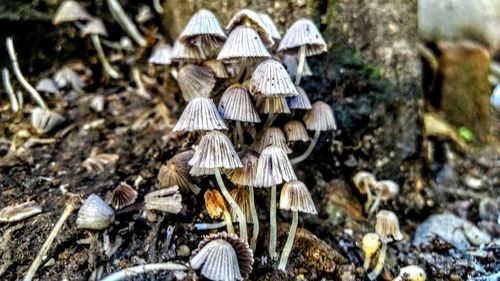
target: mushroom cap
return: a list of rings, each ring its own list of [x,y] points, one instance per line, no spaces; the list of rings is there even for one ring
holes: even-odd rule
[[[220,168],[233,169],[242,167],[242,164],[230,139],[224,134],[218,131],[211,131],[203,136],[191,160],[189,161],[189,165],[199,168],[209,169]]]
[[[400,269],[399,275],[393,280],[402,281],[425,281],[426,279],[426,274],[424,270],[420,267],[416,265],[410,265]]]
[[[224,232],[208,235],[199,244],[197,249],[193,251],[190,263],[193,269],[197,270],[201,268],[201,275],[211,280],[242,280],[247,277],[252,270],[252,266],[254,261],[252,252],[247,243],[235,235]]]
[[[197,43],[197,40],[201,39],[201,46],[204,50],[206,48],[210,49],[221,46],[226,39],[226,35],[219,23],[216,17],[212,12],[205,9],[201,9],[192,16],[188,22],[184,29],[179,36],[179,40],[186,44],[192,45]]]
[[[67,0],[63,2],[58,8],[52,21],[54,25],[58,25],[58,24],[66,22],[72,22],[82,20],[87,20],[91,19],[90,14],[76,1],[71,0]]]
[[[224,79],[229,78],[229,75],[227,71],[226,67],[222,62],[215,59],[211,59],[203,62],[203,66],[209,69],[214,73],[216,78],[219,78]]]
[[[257,66],[252,74],[251,81],[252,93],[256,93],[261,94],[267,97],[276,96],[286,97],[299,95],[298,94],[295,86],[283,65],[279,62],[273,59],[269,59],[262,62]]]
[[[230,170],[226,172],[228,179],[234,184],[240,186],[255,186],[255,180],[257,171],[257,167],[259,155],[254,151],[250,150],[246,150],[238,153],[238,157],[239,156],[242,163],[242,167]]]
[[[54,94],[59,94],[59,90],[56,83],[50,78],[42,78],[36,85],[36,90],[43,92]]]
[[[289,142],[294,142],[299,141],[306,142],[311,140],[311,139],[304,125],[301,121],[297,120],[292,120],[288,122],[287,122],[284,127],[284,131],[286,135]]]
[[[72,69],[68,67],[65,67],[55,73],[53,79],[59,88],[63,88],[67,86],[68,85],[80,87],[80,88],[85,86],[85,85],[83,81],[78,74]]]
[[[391,180],[383,180],[381,181],[377,181],[375,185],[374,186],[374,191],[385,201],[394,198],[399,192],[399,185],[395,182]]]
[[[171,53],[171,60],[177,62],[197,62],[205,59],[205,56],[199,52],[198,48],[194,46],[187,45],[183,43],[179,40],[175,40]]]
[[[219,219],[223,217],[225,213],[228,213],[229,211],[224,198],[221,193],[217,190],[207,190],[204,195],[205,205],[207,212],[212,219]]]
[[[253,60],[257,59],[270,58],[271,56],[263,43],[261,39],[255,30],[247,26],[236,26],[229,35],[225,43],[220,51],[218,55],[217,60],[228,61],[237,61],[244,58]]]
[[[161,166],[158,175],[158,180],[161,187],[168,187],[178,185],[182,192],[188,192],[190,189],[194,194],[198,194],[200,192],[200,188],[195,185],[190,178],[189,173],[191,168],[188,163],[194,154],[194,150],[188,150],[179,153],[175,155],[166,162],[166,164]]]
[[[260,113],[267,114],[272,113],[270,112],[277,114],[290,114],[291,112],[289,107],[288,106],[286,98],[281,96],[267,97],[259,95],[257,95],[257,99],[256,104]]]
[[[316,101],[312,106],[312,110],[306,112],[303,119],[307,129],[315,131],[327,131],[336,129],[336,124],[332,109],[329,105],[321,101]]]
[[[292,180],[296,180],[296,176],[294,172],[293,168],[286,154],[283,149],[277,146],[269,146],[263,150],[259,157],[257,169],[257,174],[255,182],[256,187],[270,187],[274,185],[280,184],[284,182],[288,182]]]
[[[249,94],[246,88],[240,84],[236,84],[229,87],[223,94],[219,102],[218,109],[221,115],[224,119],[235,120],[243,122],[260,123],[261,121],[259,116],[253,104]]]
[[[203,67],[195,65],[186,65],[181,67],[179,71],[177,80],[182,93],[185,100],[189,102],[191,100],[196,97],[209,97],[210,93],[215,85],[216,81],[211,71]]]
[[[288,106],[291,109],[299,109],[308,110],[312,109],[312,106],[308,97],[304,90],[299,86],[296,86],[296,88],[298,95],[286,98]]]
[[[303,182],[296,180],[291,180],[283,185],[280,195],[280,199],[279,208],[284,210],[299,211],[305,213],[313,214],[317,214],[316,208],[309,192],[307,188]]]
[[[288,29],[286,33],[281,40],[277,51],[286,53],[291,54],[297,54],[301,46],[306,46],[306,56],[311,56],[319,54],[327,51],[327,46],[325,41],[322,35],[316,26],[311,20],[307,19],[299,19]]]
[[[77,218],[76,223],[78,228],[86,229],[101,230],[106,228],[114,221],[115,217],[113,209],[103,200],[97,195],[91,194],[84,202],[79,209]]]
[[[248,223],[252,223],[252,219],[249,194],[246,188],[240,187],[230,190],[230,194],[236,202],[245,215],[247,224]],[[230,208],[230,213],[233,221],[239,222],[238,216],[236,211],[234,208]]]
[[[172,48],[169,44],[161,43],[156,45],[152,53],[148,59],[148,63],[152,64],[165,65],[170,65],[172,62],[171,58],[172,52]]]
[[[96,35],[104,37],[108,37],[108,33],[104,24],[102,20],[98,18],[92,18],[92,19],[88,21],[86,25],[82,28],[81,33],[83,37],[90,35]]]
[[[365,171],[358,171],[353,177],[353,182],[355,186],[359,191],[362,194],[366,194],[370,188],[370,187],[374,187],[377,183],[377,181],[375,177],[372,173]]]
[[[179,186],[170,186],[172,187],[157,190],[149,193],[145,195],[144,200],[145,201],[144,208],[149,211],[153,210],[175,214],[179,213],[182,208],[182,197],[179,191]]]
[[[381,242],[379,236],[375,233],[368,233],[363,236],[362,241],[362,249],[365,259],[371,259],[381,247]]]
[[[189,101],[182,114],[173,130],[174,132],[193,131],[227,130],[227,128],[214,103],[210,98],[206,97],[196,97]]]
[[[36,129],[38,133],[43,134],[47,133],[53,129],[65,120],[63,116],[53,111],[46,108],[37,107],[32,110],[31,116],[31,122],[32,126]]]
[[[136,190],[125,182],[122,182],[112,191],[107,199],[107,202],[116,209],[120,209],[124,207],[128,206],[134,203],[137,198],[138,194]]]
[[[281,38],[281,36],[274,22],[270,16],[268,14],[264,13],[259,13],[259,15],[266,27],[272,38],[276,40],[280,40]]]
[[[264,43],[268,46],[274,46],[274,41],[270,32],[267,26],[258,13],[250,9],[242,9],[235,14],[230,21],[226,27],[227,32],[231,32],[234,28],[238,26],[243,25],[253,28],[259,35]]]
[[[292,150],[288,147],[286,139],[285,134],[279,127],[271,126],[264,130],[264,131],[260,137],[257,141],[255,146],[255,150],[260,153],[267,147],[272,145],[273,146],[277,146],[281,148],[286,154],[292,153]]]
[[[386,210],[380,210],[377,214],[376,218],[377,218],[375,229],[375,231],[380,238],[383,243],[388,243],[394,241],[398,241],[403,239],[403,236],[400,231],[398,218],[393,212]]]

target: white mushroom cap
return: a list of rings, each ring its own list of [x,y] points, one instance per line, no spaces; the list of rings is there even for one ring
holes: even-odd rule
[[[53,19],[53,24],[56,25],[66,22],[70,22],[82,20],[87,20],[91,19],[90,14],[76,1],[70,0],[66,0],[59,6]]]
[[[167,65],[171,64],[172,47],[170,45],[163,43],[161,43],[156,45],[152,53],[148,59],[149,64]]]
[[[393,212],[386,210],[380,210],[376,217],[377,219],[375,228],[375,232],[379,235],[380,239],[383,243],[388,243],[394,241],[398,241],[403,239],[403,236],[400,231],[398,218]]]
[[[412,265],[401,268],[399,274],[393,281],[425,281],[426,279],[426,274],[424,270],[420,267],[416,265]]]
[[[309,192],[307,188],[303,182],[296,180],[291,180],[283,185],[280,195],[280,199],[279,208],[283,210],[299,211],[305,213],[313,214],[317,214],[316,208]]]
[[[200,61],[205,59],[204,55],[199,52],[198,48],[184,44],[180,40],[176,40],[174,43],[171,53],[171,59],[172,61],[185,62],[195,62]]]
[[[242,9],[235,14],[230,21],[226,27],[227,32],[231,32],[234,28],[238,26],[243,25],[253,28],[259,35],[264,43],[269,46],[273,46],[274,42],[270,31],[265,23],[261,17],[258,13],[252,10],[248,9]]]
[[[288,122],[287,122],[284,127],[284,132],[286,133],[287,139],[290,142],[294,142],[299,141],[306,142],[311,140],[311,139],[304,125],[301,121],[297,120],[292,120]]]
[[[240,186],[251,186],[251,187],[255,186],[255,181],[257,170],[258,160],[259,154],[251,150],[246,150],[238,153],[238,155],[242,163],[242,167],[230,170],[226,172],[227,178],[234,184]]]
[[[41,134],[47,133],[53,129],[65,120],[63,116],[51,110],[44,108],[37,107],[32,110],[31,116],[31,123],[34,128]]]
[[[288,107],[291,109],[299,109],[308,110],[312,109],[312,106],[308,97],[304,90],[300,87],[296,85],[296,89],[298,93],[298,95],[285,98],[287,99]]]
[[[303,119],[307,129],[315,131],[327,131],[336,129],[336,124],[333,113],[331,107],[327,104],[321,101],[316,101],[312,106],[312,110],[307,111]]]
[[[358,171],[353,177],[353,182],[355,186],[359,191],[361,194],[365,194],[369,191],[370,187],[374,187],[377,183],[377,181],[375,177],[372,173],[365,171]]]
[[[283,65],[279,62],[272,59],[268,59],[258,65],[254,71],[251,78],[252,92],[261,94],[267,97],[274,96],[280,96],[285,97],[298,95],[297,91],[294,84]]]
[[[189,161],[189,165],[199,168],[207,169],[220,168],[233,169],[242,167],[242,164],[230,139],[224,134],[218,131],[211,131],[203,136],[191,160]]]
[[[209,49],[219,47],[226,39],[226,35],[219,23],[216,17],[212,12],[205,9],[201,9],[192,16],[182,32],[179,37],[179,40],[186,44],[197,44],[196,40],[201,40],[200,42],[203,49],[207,48]]]
[[[288,182],[292,180],[296,180],[296,176],[294,172],[293,168],[286,154],[283,149],[277,146],[269,146],[263,150],[259,157],[257,169],[257,175],[255,183],[257,187],[270,187],[274,185],[280,184],[284,182]]]
[[[271,35],[272,38],[276,40],[280,40],[281,38],[281,36],[274,22],[271,17],[267,14],[263,13],[259,13],[259,15],[263,22],[267,28],[267,29]]]
[[[200,66],[194,65],[186,65],[179,69],[177,80],[182,93],[185,100],[189,102],[191,100],[196,97],[209,97],[210,93],[214,87],[216,82],[212,72],[205,68]]]
[[[199,131],[222,130],[226,130],[227,128],[214,103],[210,98],[206,97],[195,97],[188,103],[181,116],[174,127],[173,131],[177,132],[190,131]]]
[[[374,190],[382,199],[383,200],[388,200],[394,198],[399,192],[399,185],[395,182],[391,180],[383,180],[381,181],[377,181],[375,185],[374,186]]]
[[[277,146],[281,148],[286,154],[292,153],[292,150],[288,147],[286,138],[284,132],[278,127],[273,126],[266,129],[265,130],[257,141],[256,140],[255,150],[260,153],[267,147],[272,145],[273,146]]]
[[[278,52],[282,52],[290,54],[297,54],[300,47],[306,46],[306,56],[311,56],[319,54],[327,51],[327,46],[325,41],[322,35],[319,31],[316,26],[311,20],[307,19],[300,19],[295,22],[287,31],[283,37],[281,41],[277,50]]]
[[[130,205],[134,203],[137,198],[138,194],[136,190],[131,186],[125,182],[121,182],[109,195],[107,198],[107,202],[116,209],[119,209]]]
[[[80,208],[78,212],[76,223],[78,228],[99,230],[107,228],[114,220],[115,217],[113,209],[103,200],[98,196],[92,193],[84,202]]]
[[[36,86],[36,90],[43,92],[54,94],[59,94],[59,90],[56,84],[52,79],[48,78],[43,78],[38,82]]]
[[[86,25],[82,28],[81,33],[83,37],[90,35],[98,35],[103,37],[107,37],[108,35],[106,28],[102,20],[98,18],[92,18],[92,19],[88,21]]]
[[[253,104],[249,94],[246,88],[240,84],[236,84],[229,87],[223,94],[220,100],[218,107],[219,111],[224,119],[235,120],[244,122],[259,123],[261,122],[260,118]]]
[[[255,59],[270,58],[271,56],[259,36],[255,30],[249,27],[245,26],[236,26],[229,35],[224,45],[218,55],[217,60],[228,61],[236,61],[240,60],[244,58],[249,59]]]

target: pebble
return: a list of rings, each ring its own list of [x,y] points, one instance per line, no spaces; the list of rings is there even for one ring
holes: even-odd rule
[[[191,252],[189,247],[186,245],[180,245],[177,249],[177,256],[180,257],[185,257],[190,256]]]

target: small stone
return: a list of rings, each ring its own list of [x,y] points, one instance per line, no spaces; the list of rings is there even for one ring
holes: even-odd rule
[[[180,245],[177,249],[177,256],[180,257],[185,257],[190,256],[191,252],[189,247],[186,245]]]
[[[470,188],[475,189],[480,189],[483,185],[483,180],[479,178],[474,177],[470,175],[466,175],[464,179],[464,183]]]

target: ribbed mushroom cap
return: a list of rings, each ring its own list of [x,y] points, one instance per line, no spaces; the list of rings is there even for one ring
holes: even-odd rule
[[[108,33],[104,24],[102,20],[98,18],[92,18],[92,19],[88,21],[86,25],[82,28],[81,33],[83,37],[90,35],[98,35],[102,37],[107,37]]]
[[[178,185],[182,192],[188,192],[190,189],[194,194],[198,194],[200,192],[200,188],[195,185],[192,181],[189,174],[191,168],[188,163],[195,153],[194,150],[189,150],[182,152],[178,153],[168,160],[166,164],[161,166],[158,175],[158,180],[161,187],[168,187]]]
[[[255,186],[255,180],[257,171],[258,157],[258,153],[251,150],[246,150],[238,153],[238,157],[239,156],[242,163],[243,167],[230,170],[226,172],[228,179],[234,184],[240,186],[251,186],[251,187]]]
[[[224,232],[208,235],[199,244],[197,249],[193,251],[190,263],[193,269],[197,270],[201,268],[201,274],[205,277],[211,280],[222,280],[226,281],[237,280],[241,280],[247,277],[252,270],[252,266],[254,261],[252,251],[247,243],[235,235]],[[226,246],[230,244],[231,250]],[[235,263],[233,256],[237,257]]]
[[[70,0],[66,0],[59,6],[54,17],[52,21],[54,25],[58,25],[58,24],[66,22],[70,22],[82,20],[88,20],[92,18],[89,13],[76,1]]]
[[[176,214],[180,212],[182,208],[182,197],[179,191],[179,186],[171,186],[171,187],[154,191],[149,193],[145,195],[144,199],[145,203],[144,208],[149,211],[153,210]]]
[[[259,157],[257,169],[257,174],[255,183],[257,187],[270,187],[274,185],[280,184],[284,182],[288,182],[292,180],[296,180],[296,176],[294,172],[293,168],[286,154],[281,147],[273,146],[269,146],[263,150]]]
[[[171,60],[177,62],[197,62],[205,59],[205,56],[199,52],[198,48],[194,46],[190,46],[183,43],[179,40],[175,40],[171,53]]]
[[[377,219],[375,228],[375,232],[379,235],[380,239],[383,243],[389,243],[389,242],[402,240],[403,236],[400,231],[398,218],[393,212],[386,210],[382,210],[378,212],[376,217]]]
[[[212,72],[205,68],[200,66],[192,65],[184,65],[179,71],[177,80],[182,93],[185,100],[189,102],[191,100],[196,97],[209,97],[210,93],[214,87],[216,82]]]
[[[37,131],[40,134],[48,133],[50,131],[65,120],[63,116],[51,110],[44,108],[37,107],[32,110],[31,116],[31,124]]]
[[[250,201],[248,192],[246,188],[240,187],[230,190],[230,194],[236,202],[245,215],[246,219],[247,224],[248,223],[252,222],[251,212],[250,205]],[[230,213],[233,221],[239,221],[237,213],[235,209],[231,208],[230,209]]]
[[[76,223],[78,228],[98,230],[105,229],[114,221],[115,217],[113,209],[97,195],[91,194],[84,202],[79,209],[77,218]]]
[[[107,198],[107,202],[116,209],[119,209],[130,205],[134,203],[137,198],[138,194],[136,190],[131,186],[124,182],[121,182],[109,195]]]
[[[223,130],[227,129],[224,121],[217,110],[216,106],[210,98],[206,97],[196,97],[189,101],[177,123],[173,130],[173,131],[177,132],[190,131],[202,131],[219,130]]]
[[[210,11],[203,9],[201,9],[192,16],[182,32],[179,37],[179,40],[186,44],[194,45],[200,43],[203,49],[212,49],[220,47],[226,39],[226,35],[219,23],[215,15]]]
[[[148,59],[148,63],[152,64],[165,65],[169,65],[172,63],[171,56],[172,52],[172,48],[169,44],[161,43],[156,45],[152,53]]]
[[[300,87],[298,86],[296,87],[298,94],[299,95],[295,96],[286,98],[287,99],[288,107],[291,109],[299,109],[308,110],[312,109],[312,106],[308,97],[304,90]]]
[[[244,58],[247,59],[253,60],[266,58],[270,58],[271,56],[264,44],[255,30],[249,27],[245,26],[236,26],[229,35],[224,45],[218,55],[217,60],[228,61],[238,61]]]
[[[289,107],[288,106],[286,98],[281,96],[267,97],[259,95],[257,95],[257,97],[256,104],[259,111],[259,113],[268,114],[272,112],[272,113],[283,114],[290,114],[291,112]]]
[[[253,104],[249,94],[246,88],[240,84],[236,84],[229,87],[223,94],[220,100],[219,104],[218,109],[221,115],[224,119],[235,120],[245,122],[260,123],[260,118]]]
[[[224,198],[221,193],[217,190],[207,190],[204,195],[205,207],[207,211],[207,212],[212,219],[219,219],[223,217],[225,213],[229,213],[229,211]]]
[[[286,70],[280,62],[272,59],[268,59],[258,65],[252,74],[251,80],[252,92],[261,94],[267,97],[276,96],[286,97],[298,95],[297,91]]]
[[[221,62],[215,59],[211,59],[203,62],[203,66],[209,69],[214,73],[216,78],[219,78],[224,79],[229,78],[229,74],[228,73],[225,65]]]
[[[294,142],[299,141],[306,142],[311,140],[304,125],[301,121],[297,120],[291,120],[285,124],[284,128],[285,134],[286,132],[287,140],[290,142]]]
[[[296,55],[291,55],[285,54],[283,57],[283,64],[286,68],[288,73],[289,73],[290,77],[295,78],[297,71],[298,64],[298,60]],[[307,61],[306,59],[304,62],[304,67],[302,75],[304,77],[308,76],[312,76],[313,74],[311,70]]]
[[[59,90],[56,84],[52,79],[48,78],[43,78],[38,82],[36,86],[36,90],[43,92],[54,94],[59,94]]]
[[[319,31],[316,26],[311,20],[307,19],[300,19],[295,22],[287,31],[280,42],[277,52],[282,52],[290,54],[297,54],[301,46],[306,46],[306,56],[311,56],[319,54],[327,51],[327,46],[325,41],[322,35]]]
[[[376,185],[377,181],[375,177],[372,173],[365,171],[358,171],[353,177],[353,182],[355,186],[359,191],[362,194],[366,194],[370,188],[371,186],[372,188]]]
[[[317,131],[317,130],[321,131],[336,130],[336,123],[334,117],[333,112],[329,105],[321,101],[316,101],[312,106],[312,110],[306,112],[303,119],[307,129],[310,130]]]
[[[253,28],[258,33],[262,40],[266,45],[270,46],[274,45],[274,41],[271,34],[266,25],[262,19],[259,14],[252,10],[248,9],[242,9],[235,14],[230,21],[226,27],[227,32],[231,32],[235,27],[243,25]]]
[[[271,17],[267,14],[263,13],[259,13],[259,15],[266,27],[272,38],[276,40],[280,40],[281,38],[281,36],[274,22]]]
[[[207,169],[220,168],[232,169],[242,167],[241,162],[230,139],[224,134],[218,131],[210,131],[202,137],[194,155],[188,164],[194,167]]]
[[[265,130],[257,141],[255,146],[255,150],[260,153],[267,147],[272,145],[273,146],[277,146],[281,148],[284,152],[288,154],[293,151],[288,147],[285,135],[283,131],[278,127],[273,126],[266,129]]]
[[[313,214],[317,214],[316,208],[309,192],[307,188],[303,182],[296,180],[291,180],[283,185],[280,195],[280,199],[279,208],[284,210],[299,211],[305,213]]]

